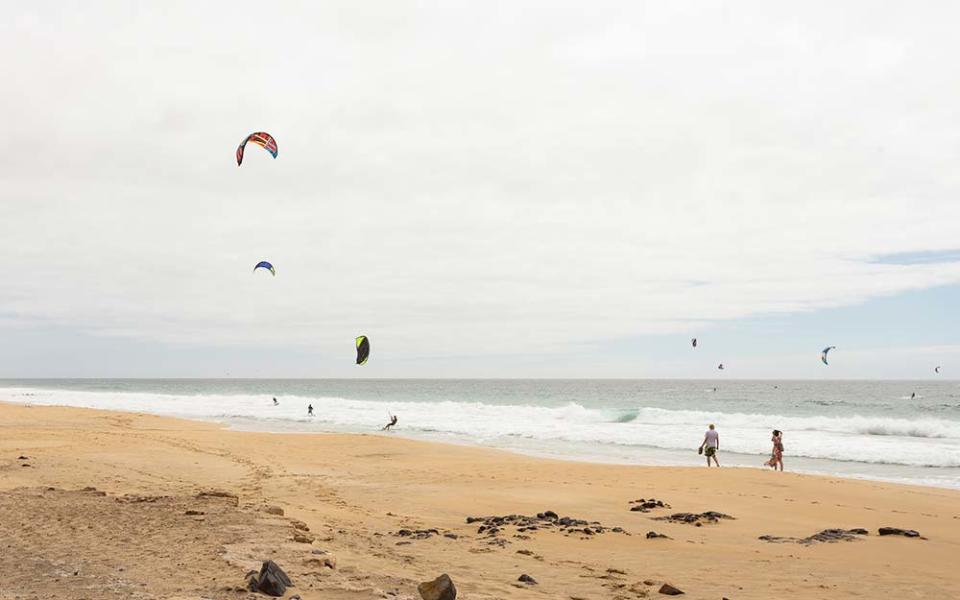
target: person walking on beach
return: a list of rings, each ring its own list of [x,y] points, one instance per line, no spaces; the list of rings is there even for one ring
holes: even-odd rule
[[[717,453],[719,449],[719,435],[715,428],[715,424],[710,424],[703,441],[700,447],[700,451],[706,456],[707,466],[710,467],[711,458],[712,458],[716,466],[720,467],[717,457]]]
[[[776,470],[779,465],[779,471],[783,472],[783,464],[782,460],[783,448],[782,439],[783,433],[778,430],[773,430],[771,441],[773,445],[772,449],[771,458],[764,464]]]
[[[308,416],[313,416],[313,409],[312,404],[309,404],[308,407]]]

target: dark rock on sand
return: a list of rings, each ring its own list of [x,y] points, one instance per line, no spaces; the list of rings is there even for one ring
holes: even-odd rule
[[[194,516],[205,515],[204,511],[192,510],[186,510],[184,514],[188,516]]]
[[[526,574],[519,575],[518,581],[525,583],[529,585],[537,585],[538,583],[534,578]]]
[[[841,541],[853,541],[857,539],[857,536],[862,536],[868,533],[865,529],[859,528],[849,530],[834,528],[823,530],[810,536],[804,538],[784,537],[765,535],[759,537],[759,539],[765,541],[773,543],[797,543],[807,545],[817,542],[827,542],[831,543]]]
[[[661,594],[674,596],[675,595],[681,595],[685,593],[677,588],[669,584],[664,583],[658,591]]]
[[[246,577],[247,589],[251,591],[258,591],[271,596],[278,597],[282,596],[285,592],[287,587],[292,586],[292,582],[284,571],[275,563],[271,559],[263,562],[261,569],[258,574],[256,571],[250,571]]]
[[[669,504],[665,504],[663,501],[651,498],[652,499],[646,499],[643,498],[628,502],[635,505],[629,509],[634,512],[648,512],[651,510],[659,508],[671,508]]]
[[[434,580],[426,582],[420,583],[417,588],[420,595],[423,600],[454,600],[457,595],[457,591],[453,582],[447,574],[443,574]]]
[[[17,460],[27,460],[30,458],[24,455],[21,455],[17,457]]]
[[[646,535],[647,540],[648,539],[658,539],[656,538],[670,539],[668,535],[658,533],[654,531],[649,531]]]
[[[734,517],[715,511],[707,511],[703,513],[675,513],[670,515],[654,518],[657,520],[681,523],[692,524],[699,526],[703,523],[716,523],[722,519],[733,520]]]
[[[880,536],[895,535],[899,535],[907,537],[920,537],[920,533],[915,530],[907,530],[899,528],[889,527],[881,527],[878,531]]]

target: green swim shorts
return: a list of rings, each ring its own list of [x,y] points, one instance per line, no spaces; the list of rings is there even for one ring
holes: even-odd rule
[[[713,457],[716,452],[716,448],[712,447],[706,447],[704,453],[705,457]]]

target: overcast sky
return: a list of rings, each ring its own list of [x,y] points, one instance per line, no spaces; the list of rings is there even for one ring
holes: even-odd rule
[[[444,376],[711,377],[722,359],[731,377],[926,377],[930,361],[960,364],[957,285],[960,280],[960,85],[958,3],[860,2],[390,2],[60,2],[5,2],[0,27],[0,106],[6,143],[0,149],[0,376]],[[249,146],[242,168],[235,165],[235,146],[252,131],[269,131],[278,141],[279,157]],[[372,338],[372,361],[362,369],[353,365],[353,338],[362,332]],[[839,347],[829,373],[816,361],[822,345]],[[250,269],[261,259],[274,263],[277,277]],[[694,334],[704,339],[696,355],[686,351]],[[812,322],[831,325],[812,337]]]

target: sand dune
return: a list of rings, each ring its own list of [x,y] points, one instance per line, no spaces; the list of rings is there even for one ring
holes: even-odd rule
[[[464,598],[658,598],[661,585],[671,583],[692,598],[952,598],[960,581],[953,565],[960,542],[960,492],[747,469],[631,467],[542,460],[489,450],[411,441],[394,436],[264,434],[227,431],[209,424],[147,416],[77,409],[0,405],[0,539],[8,572],[0,581],[0,598],[248,598],[243,575],[270,557],[288,572],[300,598],[417,598],[416,583],[449,572]],[[819,541],[809,537],[830,528],[868,530],[845,541]],[[876,535],[884,525],[918,530],[926,539]],[[671,514],[711,512],[733,517],[662,520]],[[667,506],[631,511],[640,498],[661,500]],[[517,581],[528,574],[537,584]],[[647,538],[650,530],[667,537]]]

